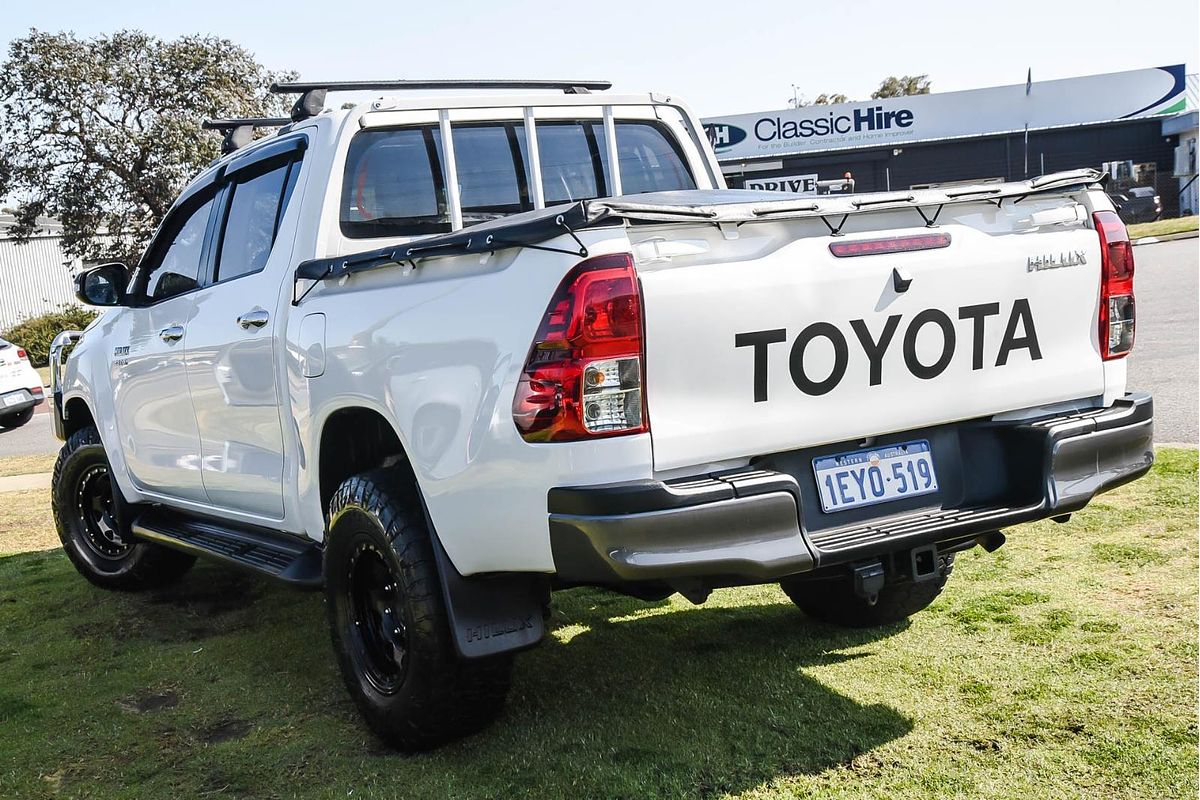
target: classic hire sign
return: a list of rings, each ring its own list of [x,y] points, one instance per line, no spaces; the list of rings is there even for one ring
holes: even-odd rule
[[[1179,65],[1033,83],[1028,89],[1025,83],[990,88],[831,105],[705,119],[703,123],[720,161],[875,146],[893,146],[920,141],[1067,126],[1165,114],[1185,109],[1185,66]]]

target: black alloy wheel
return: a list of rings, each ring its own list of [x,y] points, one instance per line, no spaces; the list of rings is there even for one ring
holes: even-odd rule
[[[407,666],[407,627],[404,621],[401,601],[397,589],[397,581],[383,555],[370,540],[366,539],[357,546],[348,564],[347,584],[349,591],[349,601],[346,605],[351,643],[351,654],[363,675],[375,690],[384,695],[393,695],[402,684]]]
[[[83,542],[97,555],[104,559],[117,560],[126,556],[133,547],[133,542],[125,540],[120,533],[116,518],[114,497],[107,464],[97,464],[88,468],[79,478],[75,501],[75,509]]]

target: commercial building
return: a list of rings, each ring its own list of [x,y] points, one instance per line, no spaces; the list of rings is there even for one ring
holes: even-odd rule
[[[82,262],[66,256],[61,247],[61,227],[53,220],[39,220],[39,233],[26,242],[18,244],[7,233],[15,221],[11,216],[0,215],[0,288],[0,331],[29,317],[55,310],[66,304],[78,304],[74,294],[73,276],[82,268]]]
[[[1007,86],[707,118],[704,124],[730,186],[815,194],[817,180],[838,179],[851,172],[857,192],[898,190],[948,183],[1022,179],[1050,172],[1086,167],[1108,170],[1114,187],[1153,186],[1162,198],[1165,215],[1176,216],[1181,208],[1176,148],[1181,146],[1180,132],[1167,132],[1163,124],[1195,108],[1195,78],[1191,76],[1191,98],[1185,65],[1179,65],[1048,81],[1033,81]]]

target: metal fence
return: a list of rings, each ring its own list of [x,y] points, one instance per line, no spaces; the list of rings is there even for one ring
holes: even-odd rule
[[[6,237],[0,228],[0,331],[26,318],[57,309],[63,305],[76,303],[73,287],[73,277],[83,264],[78,260],[73,260],[64,255],[60,245],[61,237],[51,234],[38,236],[23,244],[18,244]]]

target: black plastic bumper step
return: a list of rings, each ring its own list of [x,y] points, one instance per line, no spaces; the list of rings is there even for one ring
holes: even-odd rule
[[[159,510],[148,510],[133,520],[132,531],[136,537],[176,549],[243,567],[287,583],[303,587],[316,588],[322,584],[322,553],[319,544],[290,535],[258,528],[234,527],[226,523],[185,517]]]
[[[1044,504],[1038,503],[1020,508],[998,507],[952,509],[922,512],[875,521],[869,524],[812,532],[808,534],[811,544],[825,554],[864,547],[885,542],[889,543],[900,542],[910,537],[924,540],[944,529],[957,537],[980,533],[1037,518]]]

